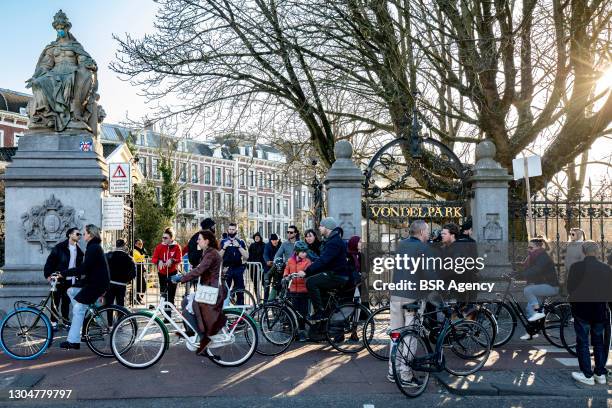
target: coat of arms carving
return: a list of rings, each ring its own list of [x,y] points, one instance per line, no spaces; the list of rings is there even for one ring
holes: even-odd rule
[[[63,239],[67,230],[73,227],[82,228],[81,216],[72,206],[65,206],[52,194],[50,198],[44,201],[42,205],[33,206],[25,213],[21,217],[26,241],[40,244],[40,251],[42,254],[45,249],[50,250],[59,240]]]

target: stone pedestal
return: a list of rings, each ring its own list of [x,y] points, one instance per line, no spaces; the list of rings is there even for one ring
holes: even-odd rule
[[[52,247],[58,242],[65,239],[65,232],[72,227],[82,228],[90,223],[100,226],[102,218],[102,198],[107,182],[107,169],[99,142],[89,132],[75,133],[48,133],[29,133],[21,138],[17,152],[5,173],[5,209],[6,229],[5,264],[0,272],[0,310],[9,311],[17,299],[34,301],[47,295],[49,287],[43,276],[43,267]]]
[[[362,218],[361,203],[362,184],[364,177],[360,169],[351,159],[353,151],[351,143],[347,141],[340,141],[336,143],[334,150],[336,159],[323,182],[326,188],[327,198],[327,215],[333,217],[344,232],[344,239],[346,240],[355,235],[362,236],[361,225]]]
[[[508,234],[509,230],[508,215],[508,183],[512,179],[507,170],[494,160],[496,148],[493,142],[489,140],[484,140],[477,145],[476,152],[476,163],[473,176],[469,180],[472,186],[473,196],[471,203],[471,208],[473,224],[473,238],[478,242],[480,251],[487,255],[486,270],[481,276],[495,278],[510,270],[510,265],[508,257]]]

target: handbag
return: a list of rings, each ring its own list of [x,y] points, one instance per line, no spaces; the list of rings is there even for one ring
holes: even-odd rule
[[[222,265],[221,263],[219,274],[219,278],[218,287],[216,287],[200,284],[200,278],[198,278],[198,282],[194,300],[199,303],[202,303],[212,305],[216,305],[219,293],[219,289],[221,285]]]

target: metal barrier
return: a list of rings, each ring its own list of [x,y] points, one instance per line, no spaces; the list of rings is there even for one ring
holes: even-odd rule
[[[260,303],[263,298],[263,265],[259,262],[247,262],[247,267],[245,271],[245,289],[249,291],[255,298],[257,304]]]

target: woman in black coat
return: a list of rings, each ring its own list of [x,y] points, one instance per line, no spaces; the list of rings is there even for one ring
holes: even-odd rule
[[[257,262],[261,264],[263,269],[264,264],[265,266],[264,255],[263,257],[265,245],[263,239],[260,233],[256,232],[252,237],[254,242],[249,246],[248,251],[248,262]],[[255,274],[255,269],[250,269],[251,279],[254,283],[254,287],[258,290],[258,277],[256,273]]]
[[[72,288],[68,289],[68,294],[72,301],[73,311],[73,316],[70,329],[68,334],[67,341],[60,344],[60,347],[68,349],[72,348],[79,349],[80,345],[81,331],[85,315],[87,311],[88,305],[95,303],[99,297],[103,295],[109,287],[110,283],[110,277],[109,270],[105,254],[101,245],[100,228],[92,224],[85,226],[85,233],[84,238],[87,242],[86,250],[83,263],[79,267],[70,269],[66,272],[67,276],[75,276],[79,279]]]

